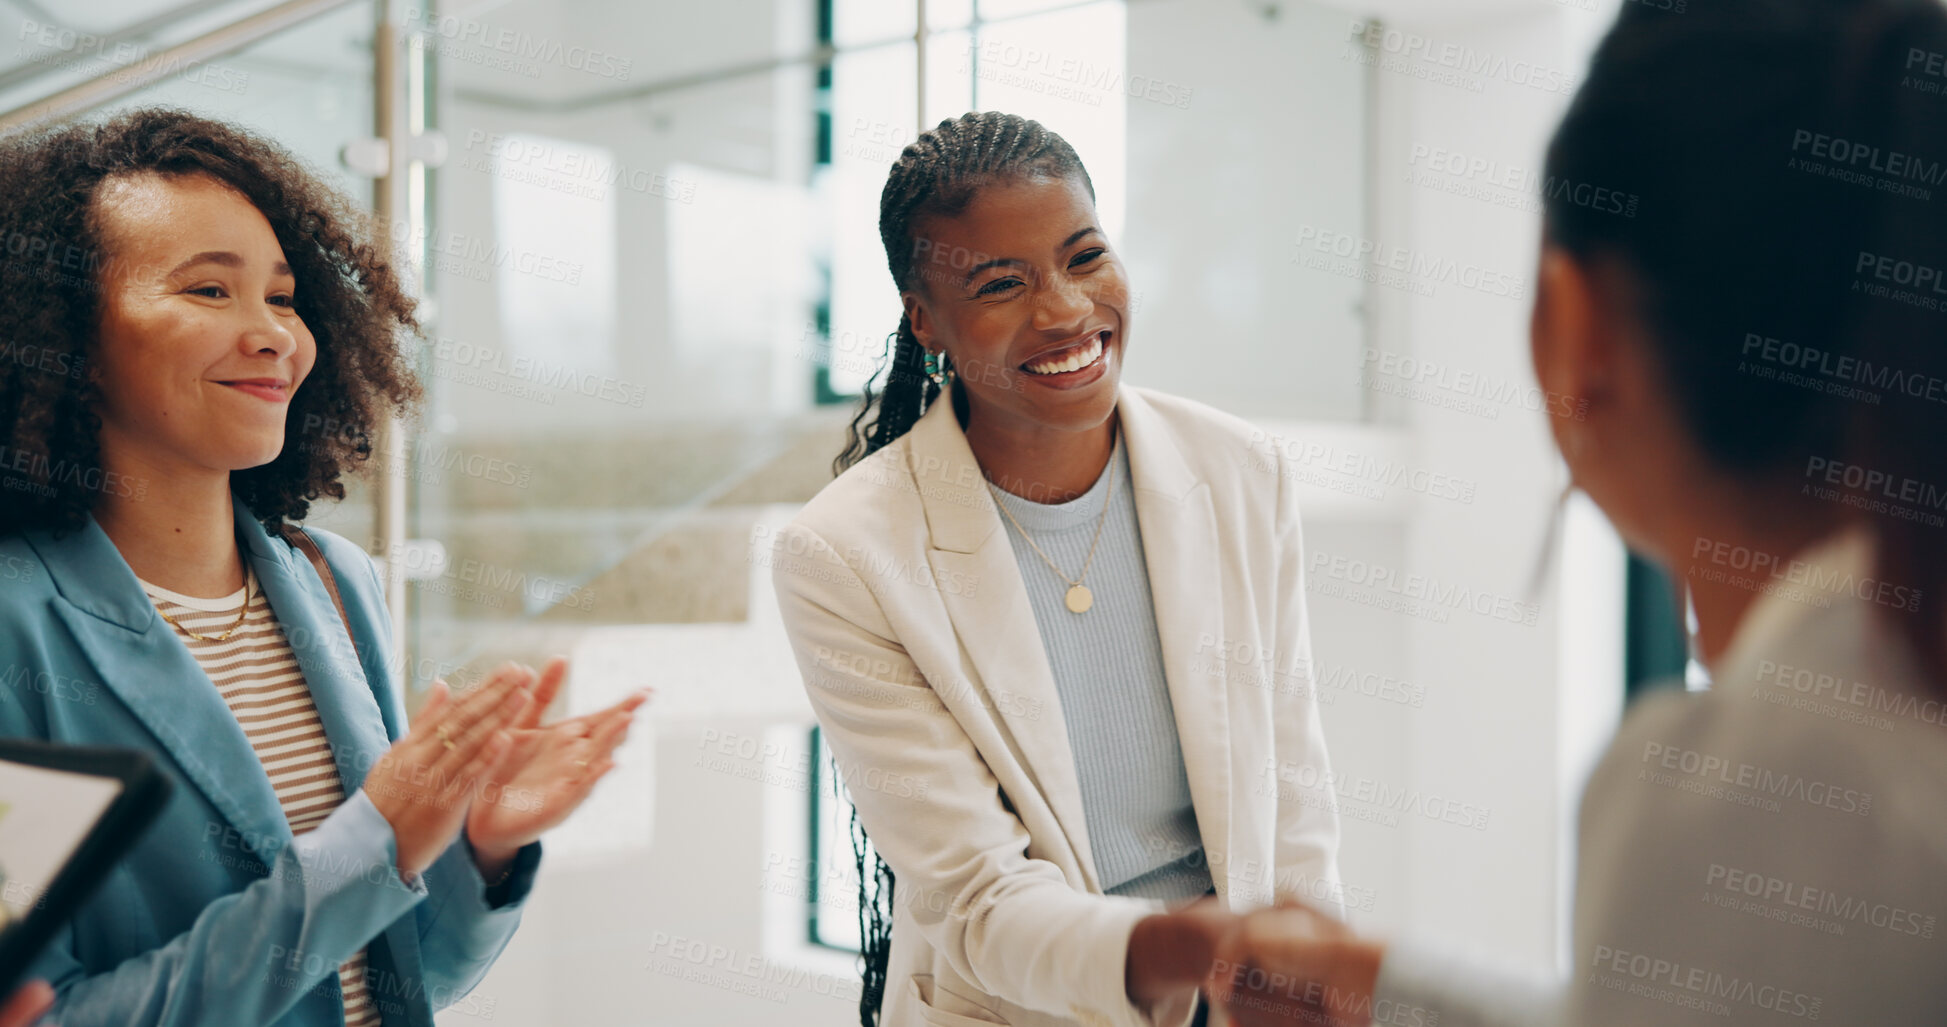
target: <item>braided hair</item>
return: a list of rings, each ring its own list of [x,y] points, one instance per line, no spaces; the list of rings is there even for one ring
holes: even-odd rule
[[[901,292],[919,289],[925,276],[914,258],[921,247],[913,235],[915,222],[929,216],[954,216],[962,212],[984,184],[1040,176],[1055,178],[1078,177],[1093,199],[1093,185],[1076,151],[1058,134],[1031,119],[987,110],[944,120],[906,146],[892,168],[882,193],[879,228],[891,276]],[[833,463],[836,474],[907,433],[943,390],[923,373],[925,351],[911,330],[910,317],[902,315],[897,330],[888,338],[889,352],[874,378],[866,384],[862,405],[851,423],[846,446]],[[958,412],[965,416],[965,397],[956,390],[954,398]],[[872,383],[884,374],[882,391],[875,393]]]
[[[1093,185],[1076,152],[1062,137],[1033,120],[997,112],[972,112],[942,122],[907,145],[892,168],[881,196],[880,233],[892,278],[901,292],[920,288],[925,275],[916,265],[915,222],[930,215],[951,217],[963,212],[983,185],[1037,176],[1056,178],[1078,177],[1093,198]],[[943,391],[923,373],[925,352],[912,330],[909,316],[903,314],[880,369],[866,385],[862,405],[850,424],[847,445],[834,461],[835,475],[906,434]],[[887,983],[895,875],[873,849],[853,809],[850,829],[859,881],[859,912],[863,981],[859,1009],[862,1027],[878,1027]],[[953,390],[956,411],[964,417],[966,412],[964,391]],[[883,390],[875,393],[872,383],[884,375]]]

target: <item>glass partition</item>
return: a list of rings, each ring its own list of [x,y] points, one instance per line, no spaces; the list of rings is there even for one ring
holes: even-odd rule
[[[203,3],[180,0],[101,0],[84,5],[18,4],[5,25],[13,30],[10,46],[0,46],[0,110],[10,110],[73,85],[132,69],[172,46],[276,6],[279,0],[209,0]],[[239,96],[251,90],[252,60],[236,62],[217,60],[173,63],[166,71],[181,84]],[[190,106],[201,94],[193,91],[180,94]]]
[[[342,158],[346,147],[373,134],[373,2],[350,2],[229,55],[203,60],[165,62],[166,74],[159,80],[88,115],[92,118],[135,107],[170,106],[237,123],[280,142],[323,178],[361,204],[372,198],[372,180],[349,169]],[[192,5],[148,2],[126,2],[38,11],[0,24],[15,29],[17,44],[0,67],[0,111],[22,107],[92,78],[128,73],[173,45],[275,5],[264,0]],[[316,504],[311,522],[373,547],[373,524],[367,479],[349,479],[346,502]]]

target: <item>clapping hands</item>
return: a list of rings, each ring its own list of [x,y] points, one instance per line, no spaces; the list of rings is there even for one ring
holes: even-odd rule
[[[614,765],[612,756],[649,692],[639,690],[607,710],[545,726],[539,722],[567,676],[567,660],[556,657],[540,672],[512,663],[497,668],[463,697],[455,697],[444,681],[435,683],[432,697],[414,720],[410,732],[390,749],[364,781],[364,789],[394,830],[399,870],[417,875],[438,858],[463,829],[483,878],[495,881],[523,847],[566,819]]]
[[[567,661],[557,657],[540,673],[532,702],[510,728],[510,743],[495,765],[485,773],[480,798],[469,811],[465,831],[486,877],[498,876],[491,863],[512,859],[519,850],[565,820],[588,796],[597,782],[614,767],[613,752],[626,737],[635,712],[649,697],[648,691],[637,691],[616,704],[598,712],[544,726],[538,722],[566,675]]]

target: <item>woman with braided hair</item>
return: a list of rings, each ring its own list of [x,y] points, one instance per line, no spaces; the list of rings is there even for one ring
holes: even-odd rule
[[[1197,990],[1236,914],[1290,894],[1336,909],[1338,824],[1329,799],[1329,769],[1312,686],[1295,482],[1241,420],[1183,399],[1120,384],[1131,329],[1128,279],[1097,218],[1091,181],[1074,151],[1056,133],[1021,117],[985,111],[942,122],[904,150],[883,189],[880,232],[904,308],[879,395],[869,392],[833,481],[776,540],[774,575],[786,625],[818,717],[856,810],[866,971],[863,1024],[1177,1025],[1205,1019]]]

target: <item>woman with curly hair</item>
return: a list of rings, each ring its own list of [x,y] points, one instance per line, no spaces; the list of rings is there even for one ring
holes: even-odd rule
[[[175,111],[143,110],[0,145],[0,427],[0,577],[0,736],[146,748],[179,780],[159,821],[31,969],[54,986],[63,1025],[419,1025],[469,993],[513,934],[539,861],[538,837],[574,810],[606,771],[642,695],[588,717],[543,727],[538,720],[566,674],[560,659],[540,673],[510,664],[463,697],[440,684],[409,730],[394,671],[381,583],[368,556],[342,537],[293,527],[318,497],[343,498],[342,475],[370,457],[376,427],[419,395],[400,336],[416,330],[412,301],[348,204],[278,147],[235,128]]]

